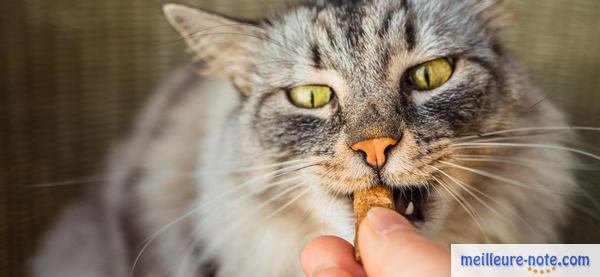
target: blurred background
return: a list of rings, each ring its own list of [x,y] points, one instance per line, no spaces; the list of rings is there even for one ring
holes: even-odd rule
[[[126,134],[132,118],[148,97],[157,83],[176,67],[189,61],[184,46],[162,17],[160,0],[114,0],[92,1],[60,0],[0,0],[0,275],[5,276],[21,276],[27,260],[39,242],[40,236],[48,227],[62,207],[85,186],[98,184],[96,176],[110,145]],[[515,18],[514,27],[504,33],[504,39],[529,69],[533,82],[548,94],[548,98],[567,111],[574,126],[600,126],[600,0],[554,0],[550,1],[508,0]],[[192,0],[178,1],[235,17],[256,18],[267,12],[286,7],[290,1],[262,0]],[[569,228],[565,230],[564,241],[570,243],[600,243],[600,219],[600,214],[584,197],[574,204],[589,212],[578,212],[572,217]],[[579,178],[592,198],[600,199],[600,171],[581,171]],[[581,133],[581,141],[573,143],[579,148],[600,154],[600,132]]]

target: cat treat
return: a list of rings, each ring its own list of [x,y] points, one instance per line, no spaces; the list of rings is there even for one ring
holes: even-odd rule
[[[394,209],[393,191],[390,187],[378,185],[367,189],[357,191],[354,194],[354,206],[356,235],[355,236],[355,257],[358,262],[360,262],[360,258],[358,242],[358,229],[360,224],[371,208],[376,207],[382,207],[392,209]]]

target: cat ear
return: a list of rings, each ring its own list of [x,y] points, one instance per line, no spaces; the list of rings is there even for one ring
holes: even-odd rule
[[[248,23],[243,23],[191,7],[178,4],[165,4],[162,9],[169,23],[178,31],[189,47],[195,53],[196,59],[202,61],[206,64],[201,73],[209,75],[220,75],[230,78],[236,88],[245,94],[250,92],[250,77],[248,73],[251,66],[253,50],[257,40],[259,28]]]
[[[478,18],[484,25],[487,29],[491,31],[494,35],[505,28],[505,27],[509,26],[512,21],[512,15],[507,7],[507,1],[503,0],[466,0],[467,4],[471,10]]]

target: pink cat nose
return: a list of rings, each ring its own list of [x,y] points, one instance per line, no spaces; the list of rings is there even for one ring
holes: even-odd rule
[[[372,139],[362,141],[355,144],[351,146],[351,149],[355,151],[363,151],[366,155],[366,162],[372,167],[376,169],[380,169],[385,163],[386,157],[385,153],[385,149],[396,144],[397,144],[397,140],[387,137],[382,138]]]

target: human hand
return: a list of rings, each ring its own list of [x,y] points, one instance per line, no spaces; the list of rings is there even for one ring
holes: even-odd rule
[[[302,265],[306,275],[312,277],[352,277],[363,276],[380,277],[403,276],[450,276],[450,253],[432,241],[420,234],[416,228],[412,226],[410,222],[394,211],[382,208],[372,208],[367,216],[360,225],[358,237],[362,262],[362,267],[354,259],[354,249],[349,243],[340,238],[331,236],[324,236],[313,240],[306,245],[301,254]]]

